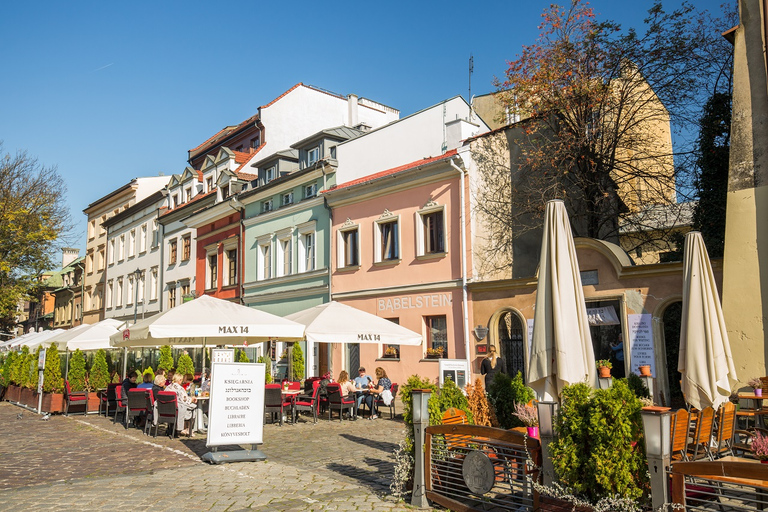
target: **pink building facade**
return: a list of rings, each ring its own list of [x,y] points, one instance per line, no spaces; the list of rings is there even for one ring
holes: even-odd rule
[[[454,149],[438,157],[425,159],[338,185],[325,194],[332,209],[332,299],[389,320],[423,335],[422,346],[388,346],[383,344],[331,345],[331,360],[335,377],[342,369],[354,376],[359,366],[364,366],[370,375],[377,366],[384,368],[393,382],[403,382],[412,374],[437,379],[439,358],[466,359],[466,328],[465,310],[470,316],[469,305],[465,303],[463,268],[470,272],[469,248],[462,241],[462,235],[469,241],[469,234],[461,229],[461,205],[464,198],[463,219],[469,219],[468,192],[460,189],[468,180],[462,179],[463,167]],[[462,260],[462,246],[466,257]]]

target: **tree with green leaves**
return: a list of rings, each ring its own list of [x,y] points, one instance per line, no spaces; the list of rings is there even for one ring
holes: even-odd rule
[[[293,380],[300,380],[304,378],[305,374],[305,364],[303,352],[300,343],[294,343],[292,353],[292,360]]]
[[[0,385],[7,386],[13,383],[12,373],[12,369],[14,365],[16,357],[17,357],[15,352],[9,352],[4,359],[2,367],[0,370]]]
[[[86,375],[86,362],[84,354],[79,348],[72,355],[70,359],[67,379],[69,383],[72,392],[86,391],[87,382]]]
[[[28,378],[27,357],[29,354],[29,350],[28,346],[23,346],[16,359],[12,370],[13,380],[19,387],[24,387]]]
[[[28,387],[34,390],[37,390],[39,382],[39,375],[38,364],[40,353],[43,348],[42,346],[38,346],[35,351],[29,354],[29,364]]]
[[[61,393],[63,389],[63,381],[61,369],[61,359],[57,344],[52,344],[46,351],[43,386],[43,391],[50,393]]]
[[[107,353],[103,348],[96,351],[94,356],[89,375],[89,380],[90,386],[94,389],[101,389],[106,388],[110,380],[109,370],[107,360]]]
[[[5,152],[0,142],[0,328],[6,332],[16,326],[17,307],[20,301],[38,298],[40,294],[41,276],[43,272],[54,268],[54,249],[62,246],[52,242],[64,239],[71,234],[72,227],[65,195],[66,191],[63,180],[54,167],[46,167],[22,150],[13,155]]]
[[[158,370],[162,369],[168,371],[174,367],[174,361],[171,347],[168,345],[162,345],[160,348],[160,354],[159,361],[157,366]]]
[[[153,370],[151,366],[143,370],[142,374],[142,378],[141,380],[143,383],[143,376],[149,374],[151,377],[152,381],[154,381],[155,375]]]
[[[269,384],[273,382],[272,371],[272,361],[268,356],[264,355],[258,357],[257,362],[265,364],[265,383]]]
[[[186,351],[179,356],[176,369],[176,374],[187,375],[194,375],[195,372],[194,363],[189,355]]]
[[[245,363],[249,363],[250,361],[245,350],[246,349],[239,349],[238,360],[238,362]]]

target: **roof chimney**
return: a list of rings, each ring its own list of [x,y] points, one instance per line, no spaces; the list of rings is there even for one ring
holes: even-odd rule
[[[79,254],[79,249],[75,248],[62,248],[62,269],[66,267],[71,263],[78,258]]]
[[[348,120],[347,125],[351,127],[357,126],[359,122],[358,119],[358,96],[354,94],[350,94],[347,96],[348,100]]]

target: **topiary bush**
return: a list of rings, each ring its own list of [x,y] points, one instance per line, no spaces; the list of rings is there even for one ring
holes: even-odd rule
[[[303,352],[300,343],[294,343],[293,348],[292,354],[292,358],[293,380],[297,381],[304,379],[305,373],[305,362]]]
[[[158,370],[163,369],[167,371],[174,367],[174,360],[171,347],[168,345],[164,345],[160,347],[160,353],[159,360],[157,366]]]
[[[29,368],[28,387],[36,391],[38,387],[39,381],[39,373],[38,364],[40,353],[43,347],[39,345],[36,350],[29,355],[30,360],[29,364]]]
[[[152,381],[154,381],[155,375],[153,370],[151,366],[147,368],[142,372],[142,377],[141,382],[143,382],[143,376],[147,374],[151,375],[152,379]]]
[[[265,383],[269,384],[273,382],[272,371],[272,362],[269,357],[265,355],[266,356],[259,356],[257,360],[258,363],[262,363],[266,365],[265,370]]]
[[[107,387],[110,381],[109,368],[107,358],[107,352],[103,349],[99,349],[94,356],[89,375],[89,384],[94,389],[102,389]]]
[[[24,376],[24,369],[26,356],[28,355],[29,351],[28,346],[23,346],[20,352],[16,354],[13,364],[11,368],[11,377],[13,382],[18,386],[23,386],[26,379]]]
[[[467,397],[452,379],[445,379],[443,387],[439,391],[437,401],[441,414],[450,408],[460,409],[466,413],[468,424],[474,424],[473,414],[469,406]]]
[[[34,355],[34,353],[30,353],[29,348],[25,346],[26,350],[22,352],[23,358],[20,367],[20,373],[19,377],[20,381],[20,386],[28,388],[31,388],[31,384],[30,380]],[[36,365],[36,359],[35,362]]]
[[[182,375],[186,375],[190,374],[194,375],[195,371],[194,364],[191,358],[187,352],[183,352],[179,357],[177,363],[176,372]]]
[[[245,350],[246,349],[240,349],[239,351],[238,358],[238,362],[245,363],[250,363],[250,359],[249,359]]]
[[[642,379],[637,375],[631,372],[626,378],[626,383],[638,398],[650,398],[650,394],[649,390],[646,386]]]
[[[46,351],[43,385],[43,391],[50,393],[61,393],[63,389],[63,380],[61,370],[61,360],[57,345],[53,343]]]
[[[15,352],[10,352],[5,358],[3,362],[2,369],[0,369],[0,382],[3,386],[7,386],[14,383],[12,376],[12,369],[14,365],[17,356]]]
[[[635,500],[648,496],[649,489],[646,458],[644,454],[642,422],[640,414],[641,403],[623,379],[616,379],[610,389],[594,390],[582,383],[566,386],[562,392],[562,404],[555,423],[557,437],[550,447],[555,472],[563,484],[593,503],[615,496]]]
[[[84,353],[79,349],[77,349],[70,358],[69,369],[67,377],[70,387],[73,392],[86,390],[86,373],[85,369],[86,363]]]
[[[515,404],[520,403],[526,404],[535,398],[534,392],[523,383],[522,375],[520,371],[513,379],[501,372],[497,372],[487,391],[489,401],[493,409],[498,422],[498,426],[503,429],[509,429],[525,425],[514,415],[515,411]]]

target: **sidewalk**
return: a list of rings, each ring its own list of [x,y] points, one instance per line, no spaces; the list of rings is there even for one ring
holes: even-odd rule
[[[102,416],[52,416],[48,422],[31,412],[4,402],[0,406],[0,508],[7,510],[107,510],[181,507],[184,511],[236,511],[245,509],[279,511],[332,510],[349,511],[390,511],[415,510],[389,496],[389,486],[394,468],[393,452],[403,434],[403,423],[386,419],[351,422],[319,420],[317,426],[303,416],[297,425],[265,425],[263,450],[268,459],[264,462],[226,464],[215,466],[201,462],[199,457],[207,451],[204,436],[172,439],[160,434],[155,439],[134,428],[125,429]]]

